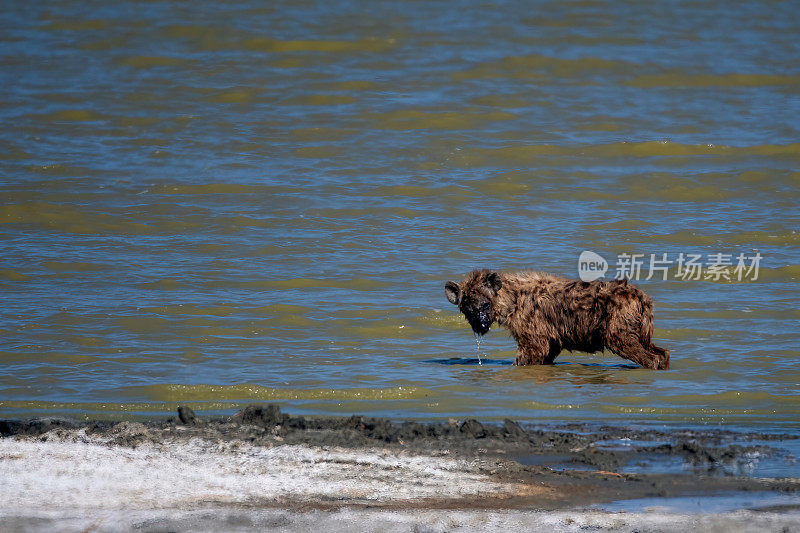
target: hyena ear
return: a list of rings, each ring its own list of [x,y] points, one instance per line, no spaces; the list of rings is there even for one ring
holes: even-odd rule
[[[459,286],[455,282],[449,281],[445,284],[445,293],[447,298],[449,302],[455,305],[459,304],[461,297],[461,291]]]
[[[497,272],[490,272],[487,276],[487,282],[490,288],[496,292],[498,292],[502,287],[502,282],[500,276]]]

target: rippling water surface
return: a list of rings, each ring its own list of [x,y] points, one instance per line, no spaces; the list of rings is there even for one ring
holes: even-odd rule
[[[794,2],[478,2],[307,2],[3,2],[0,70],[0,414],[163,413],[185,403],[206,412],[229,412],[250,401],[276,401],[294,412],[379,414],[397,417],[464,417],[722,425],[800,431],[800,214],[800,12]],[[664,372],[630,369],[615,355],[562,354],[555,366],[518,368],[507,365],[516,347],[503,331],[493,330],[481,345],[482,366],[468,325],[444,299],[443,284],[476,267],[542,270],[575,278],[583,249],[608,259],[612,277],[619,254],[685,254],[762,256],[757,279],[681,280],[674,269],[637,282],[656,300],[656,342],[672,351],[672,368]]]

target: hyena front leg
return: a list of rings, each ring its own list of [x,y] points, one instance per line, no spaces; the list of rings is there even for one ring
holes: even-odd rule
[[[550,344],[547,339],[538,337],[532,338],[517,338],[518,346],[517,356],[513,364],[519,366],[532,365],[539,365],[551,362],[554,357],[550,357]]]

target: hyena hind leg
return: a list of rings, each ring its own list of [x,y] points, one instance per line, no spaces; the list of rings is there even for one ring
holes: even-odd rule
[[[633,335],[626,335],[623,337],[614,337],[606,344],[616,355],[629,360],[645,368],[652,369],[664,369],[668,368],[664,364],[662,355],[643,346],[639,339]],[[668,355],[665,363],[668,365]]]
[[[665,370],[669,369],[669,363],[670,357],[669,350],[659,347],[651,343],[648,348],[648,351],[653,354],[657,364],[655,368],[661,370]]]

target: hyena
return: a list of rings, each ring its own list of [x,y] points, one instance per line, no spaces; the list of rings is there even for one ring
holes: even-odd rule
[[[459,283],[448,281],[445,286],[446,297],[452,304],[457,305],[476,334],[485,335],[494,321],[508,329],[518,345],[515,365],[551,364],[563,349],[593,353],[607,348],[619,356],[648,369],[669,369],[669,351],[654,345],[651,341],[653,326],[653,304],[651,298],[626,280],[584,282],[536,272],[504,273],[487,270],[476,270],[469,274]]]

